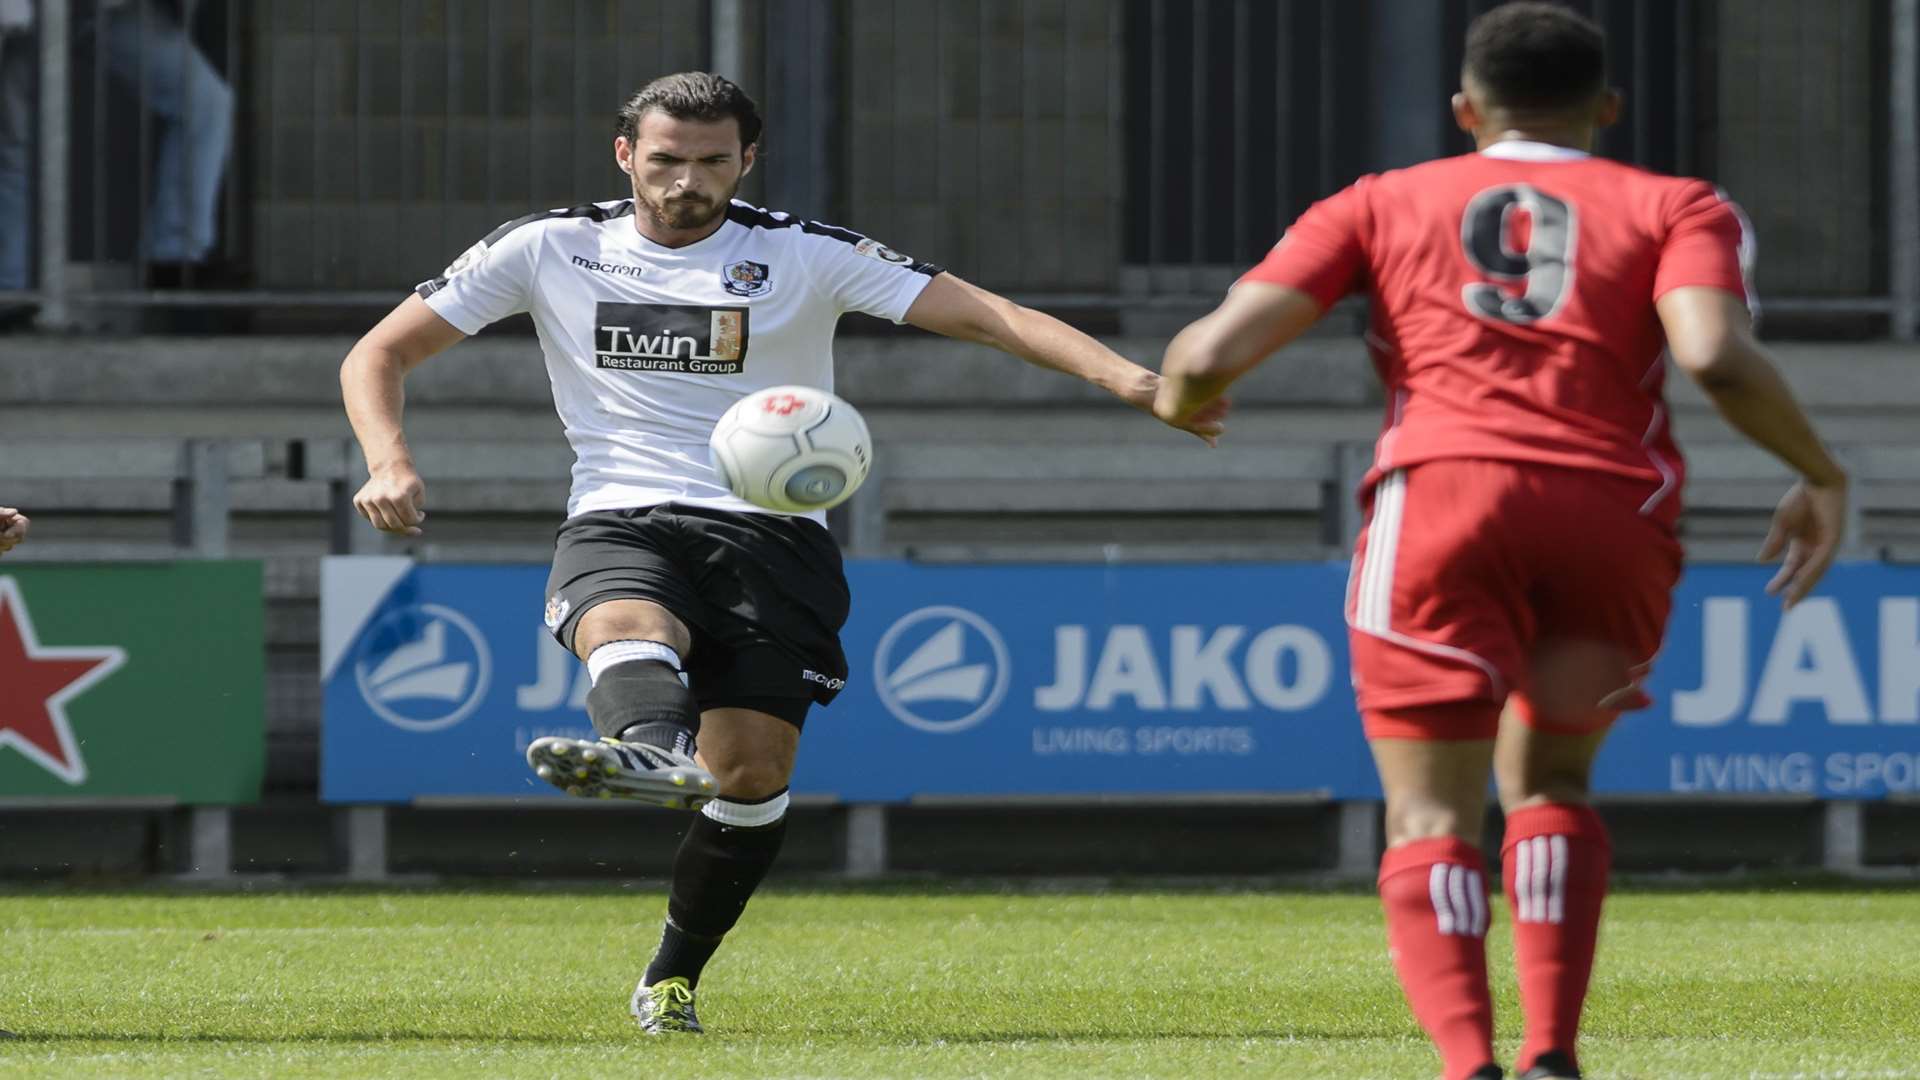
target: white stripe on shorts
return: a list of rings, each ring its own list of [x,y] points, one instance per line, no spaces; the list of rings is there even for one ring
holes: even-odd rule
[[[1384,632],[1391,629],[1391,606],[1395,561],[1405,502],[1405,470],[1396,470],[1382,479],[1376,492],[1373,518],[1369,525],[1355,614],[1355,625],[1365,631]]]

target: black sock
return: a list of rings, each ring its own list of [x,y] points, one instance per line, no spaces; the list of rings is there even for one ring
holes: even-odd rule
[[[694,730],[685,726],[670,722],[654,722],[632,725],[622,730],[616,737],[621,741],[644,744],[668,750],[681,755],[690,756],[694,753]]]
[[[704,814],[696,815],[675,859],[666,923],[660,948],[646,970],[645,981],[650,985],[664,978],[683,977],[696,986],[702,969],[727,933],[736,924],[748,901],[777,857],[787,828],[785,815],[770,824],[750,827],[723,825]]]
[[[690,988],[696,986],[701,972],[721,943],[722,938],[692,934],[675,925],[670,918],[664,923],[660,944],[643,977],[648,986],[667,978],[684,977],[688,979]]]
[[[587,712],[596,731],[603,736],[645,743],[690,754],[698,715],[694,696],[671,665],[662,660],[632,660],[613,665],[602,672],[587,695]]]

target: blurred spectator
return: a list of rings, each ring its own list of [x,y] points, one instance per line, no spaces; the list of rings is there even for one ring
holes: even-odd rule
[[[0,554],[3,554],[25,539],[30,525],[30,518],[13,508],[0,506]]]
[[[111,75],[135,91],[145,106],[160,119],[153,188],[145,220],[145,256],[161,279],[206,261],[216,242],[217,200],[231,144],[235,95],[191,38],[186,18],[197,5],[189,2],[185,13],[159,0],[100,0],[107,61]]]
[[[216,242],[217,198],[231,144],[234,93],[190,37],[186,19],[190,12],[158,0],[101,0],[94,18],[80,20],[75,38],[77,47],[99,47],[112,78],[132,91],[159,121],[151,198],[145,212],[143,255],[153,266],[156,284],[169,284],[206,261]],[[0,33],[4,33],[4,59],[0,59],[0,289],[26,289],[31,214],[27,200],[34,76],[33,0],[0,0]]]

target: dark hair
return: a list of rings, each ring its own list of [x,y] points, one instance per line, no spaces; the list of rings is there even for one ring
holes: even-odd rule
[[[1528,1],[1499,6],[1474,20],[1467,31],[1463,72],[1486,90],[1491,104],[1519,110],[1557,110],[1579,105],[1602,92],[1606,84],[1604,35],[1597,24],[1559,4]]]
[[[706,72],[682,72],[657,78],[645,85],[627,100],[616,116],[616,134],[634,141],[642,117],[648,112],[657,110],[674,119],[715,122],[731,118],[737,121],[742,147],[756,143],[762,131],[762,121],[756,103],[737,85],[724,77]]]

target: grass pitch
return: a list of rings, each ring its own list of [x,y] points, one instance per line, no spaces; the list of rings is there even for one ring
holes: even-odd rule
[[[221,893],[16,891],[0,894],[0,1026],[20,1036],[0,1041],[0,1077],[447,1077],[627,1075],[721,1080],[733,1077],[1430,1077],[1438,1066],[1394,986],[1374,898],[1356,893],[1148,891],[771,891],[759,897],[706,974],[700,1002],[705,1038],[643,1039],[628,1025],[625,1000],[653,943],[665,898],[655,891],[586,890]],[[1631,891],[1613,898],[1583,1049],[1590,1078],[1920,1077],[1920,891]],[[1504,910],[1490,938],[1503,1051],[1519,1039]]]

